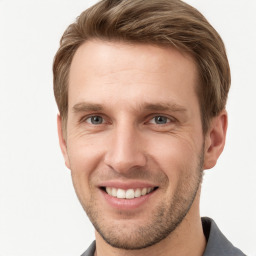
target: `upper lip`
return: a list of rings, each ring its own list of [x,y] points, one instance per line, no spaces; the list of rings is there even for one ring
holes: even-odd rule
[[[146,188],[159,187],[154,184],[144,181],[131,181],[127,182],[117,181],[106,181],[99,184],[98,187],[105,187],[118,188],[126,190],[129,189]]]

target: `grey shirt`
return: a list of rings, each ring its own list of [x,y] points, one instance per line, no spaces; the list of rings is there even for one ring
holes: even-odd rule
[[[202,218],[202,223],[205,237],[207,241],[207,245],[204,253],[203,256],[245,256],[245,254],[237,248],[233,246],[221,232],[214,221],[212,219],[205,217]],[[95,248],[96,250],[96,245],[95,240],[90,246],[81,256],[94,256]]]

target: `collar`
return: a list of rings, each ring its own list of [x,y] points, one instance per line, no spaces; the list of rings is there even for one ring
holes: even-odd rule
[[[215,255],[222,256],[246,256],[238,248],[234,247],[222,233],[217,226],[215,222],[211,219],[207,217],[204,217],[200,220],[202,220],[203,231],[207,241],[207,245],[204,253],[203,256],[217,256]]]

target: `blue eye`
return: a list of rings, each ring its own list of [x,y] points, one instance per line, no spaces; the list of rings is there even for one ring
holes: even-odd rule
[[[92,116],[90,117],[86,120],[89,124],[90,123],[96,125],[102,124],[104,121],[104,119],[100,116]]]
[[[159,124],[161,125],[166,124],[170,122],[170,119],[164,116],[156,116],[150,120],[150,123]]]

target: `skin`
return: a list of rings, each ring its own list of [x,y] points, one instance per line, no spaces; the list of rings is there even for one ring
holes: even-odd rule
[[[66,137],[63,136],[60,117],[58,117],[58,128],[60,144],[65,160],[66,165],[71,171],[73,183],[79,200],[96,229],[96,255],[166,255],[166,251],[171,255],[202,255],[206,244],[202,229],[199,211],[200,189],[202,170],[212,168],[224,148],[227,124],[227,115],[224,110],[216,117],[212,119],[208,132],[203,136],[199,104],[196,89],[198,79],[196,66],[192,58],[174,49],[142,44],[129,44],[116,42],[93,41],[85,42],[77,51],[71,64],[69,82],[69,104]],[[157,188],[144,203],[134,208],[114,208],[105,198],[101,186],[108,182],[115,184],[126,184],[142,183]]]

